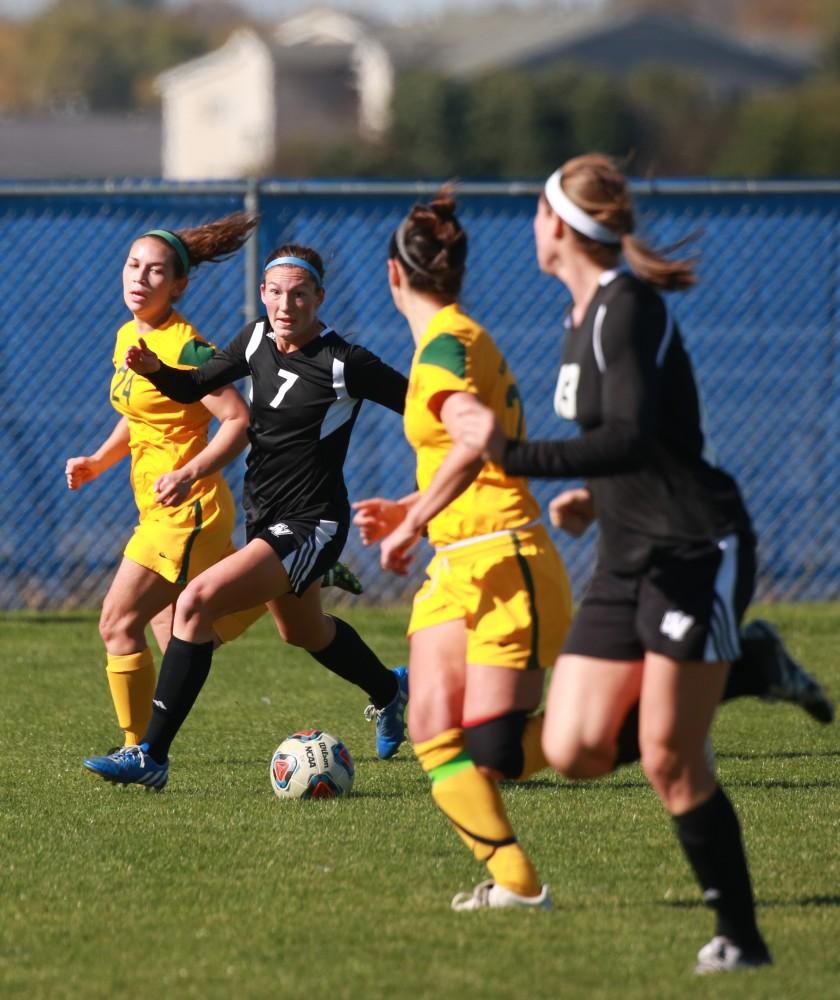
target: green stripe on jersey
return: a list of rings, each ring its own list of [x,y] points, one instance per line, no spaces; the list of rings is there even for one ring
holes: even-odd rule
[[[176,583],[180,585],[184,585],[188,582],[189,562],[192,547],[198,535],[202,529],[202,511],[200,501],[196,500],[193,505],[195,521],[195,526],[192,531],[186,544],[180,572]]]
[[[429,777],[433,783],[445,780],[454,776],[469,767],[473,766],[473,762],[467,753],[463,751],[456,757],[450,761],[432,769],[429,773]]]
[[[192,339],[185,344],[182,349],[177,363],[187,365],[198,366],[209,360],[215,353],[213,348],[208,344],[202,341],[196,339]]]
[[[443,333],[431,340],[423,349],[417,362],[421,364],[428,364],[443,368],[460,378],[464,378],[466,373],[466,347],[455,335]]]
[[[536,598],[534,582],[527,560],[522,554],[520,541],[517,535],[513,532],[513,539],[515,548],[516,558],[521,570],[531,609],[532,630],[531,641],[531,648],[526,669],[540,669],[539,654],[539,617],[536,604]]]

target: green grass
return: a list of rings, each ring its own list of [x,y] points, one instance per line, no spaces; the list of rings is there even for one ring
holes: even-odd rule
[[[374,758],[372,728],[361,719],[365,698],[296,651],[282,647],[266,620],[218,655],[209,681],[175,746],[170,784],[163,794],[111,787],[82,771],[81,758],[107,748],[116,736],[94,615],[0,615],[0,996],[33,998],[178,997],[227,998],[507,998],[782,998],[786,1000],[840,998],[840,729],[815,725],[798,709],[743,700],[720,711],[714,734],[721,776],[742,817],[764,929],[777,959],[773,968],[713,980],[690,975],[694,953],[710,936],[711,925],[664,815],[636,766],[602,782],[572,784],[547,773],[505,792],[515,826],[556,898],[553,913],[451,913],[449,898],[485,876],[433,806],[424,776],[408,748],[389,763]],[[279,802],[270,791],[267,762],[283,736],[302,726],[322,727],[344,738],[358,763],[354,793],[346,800],[307,803]],[[840,693],[840,605],[770,606],[762,611],[781,626],[792,648],[836,693]],[[405,661],[404,610],[345,611],[387,662]]]

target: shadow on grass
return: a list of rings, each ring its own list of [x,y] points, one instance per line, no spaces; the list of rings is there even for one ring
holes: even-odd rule
[[[761,909],[770,908],[811,907],[840,907],[840,896],[825,895],[827,896],[811,896],[798,899],[759,899],[758,904]],[[703,909],[707,908],[705,903],[699,899],[679,899],[677,900],[659,900],[654,904],[658,906],[679,909]]]
[[[816,750],[812,751],[777,751],[773,752],[761,751],[753,751],[725,752],[715,753],[719,760],[789,759],[803,759],[823,757],[829,758],[834,757],[840,757],[840,750]]]
[[[836,780],[831,780],[791,781],[772,779],[741,780],[735,779],[727,779],[724,783],[726,788],[748,788],[801,790],[816,789],[840,789],[840,776]]]

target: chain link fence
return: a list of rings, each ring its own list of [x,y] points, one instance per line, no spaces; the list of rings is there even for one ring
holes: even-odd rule
[[[132,239],[150,227],[185,228],[244,207],[262,214],[258,235],[235,259],[198,270],[180,308],[205,336],[222,345],[259,310],[259,264],[272,245],[290,239],[317,247],[326,262],[327,297],[321,316],[344,335],[368,347],[393,365],[407,372],[412,346],[407,326],[392,306],[384,272],[388,237],[412,202],[435,191],[434,185],[264,182],[178,186],[144,182],[90,185],[0,185],[3,256],[0,265],[0,609],[95,607],[103,596],[136,517],[124,462],[75,494],[66,489],[63,472],[66,457],[93,452],[117,421],[108,399],[114,334],[127,317],[121,294],[121,266]],[[838,510],[840,457],[840,343],[838,339],[840,184],[665,183],[635,185],[641,233],[662,246],[695,231],[701,257],[699,286],[672,301],[697,371],[719,462],[740,480],[760,538],[760,598],[804,600],[837,598],[840,573]],[[531,235],[535,185],[465,184],[459,190],[460,214],[470,234],[471,252],[463,305],[490,329],[518,376],[531,438],[575,433],[552,414],[552,402],[566,298],[560,284],[537,273]],[[362,407],[345,470],[351,498],[402,495],[414,486],[413,458],[396,416],[370,404]],[[415,590],[429,551],[421,552],[415,574],[405,580],[380,573],[376,551],[365,550],[352,530],[343,558],[363,579],[367,602],[402,602]],[[592,565],[594,531],[578,542],[554,532],[578,593]],[[534,491],[544,505],[560,485],[534,481]],[[244,466],[241,459],[226,471],[237,496]]]

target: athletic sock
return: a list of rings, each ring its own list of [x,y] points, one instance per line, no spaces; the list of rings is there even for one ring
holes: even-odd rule
[[[172,636],[161,664],[160,672],[154,696],[152,716],[142,742],[148,745],[148,753],[158,763],[164,763],[167,759],[171,744],[191,709],[210,672],[214,642],[192,643]]]
[[[147,647],[139,652],[121,655],[107,654],[106,671],[111,695],[119,725],[125,732],[125,745],[136,745],[148,726],[152,708],[152,699],[155,687],[155,668],[151,650]]]
[[[378,658],[352,627],[342,620],[333,616],[336,628],[335,636],[330,644],[318,651],[308,651],[314,659],[335,674],[366,691],[377,710],[385,707],[394,701],[399,689],[397,678]]]
[[[522,896],[539,896],[541,886],[534,867],[518,843],[508,818],[496,783],[485,777],[475,766],[465,751],[462,729],[449,729],[430,740],[413,744],[422,767],[432,780],[432,795],[436,803],[477,859],[485,863],[494,882]]]
[[[744,950],[753,953],[767,950],[756,923],[754,902],[747,862],[737,816],[726,794],[718,785],[712,796],[700,805],[683,814],[673,817],[678,837],[703,893],[704,902],[716,911],[716,934],[727,937]]]
[[[742,634],[740,638],[741,656],[731,664],[725,689],[721,700],[725,701],[744,696],[761,696],[768,693],[768,679],[763,664],[776,656],[775,643],[771,638],[762,636],[746,636]]]
[[[638,737],[639,719],[639,705],[637,701],[629,710],[621,726],[617,737],[616,756],[614,768],[639,761],[641,756],[640,746]]]

